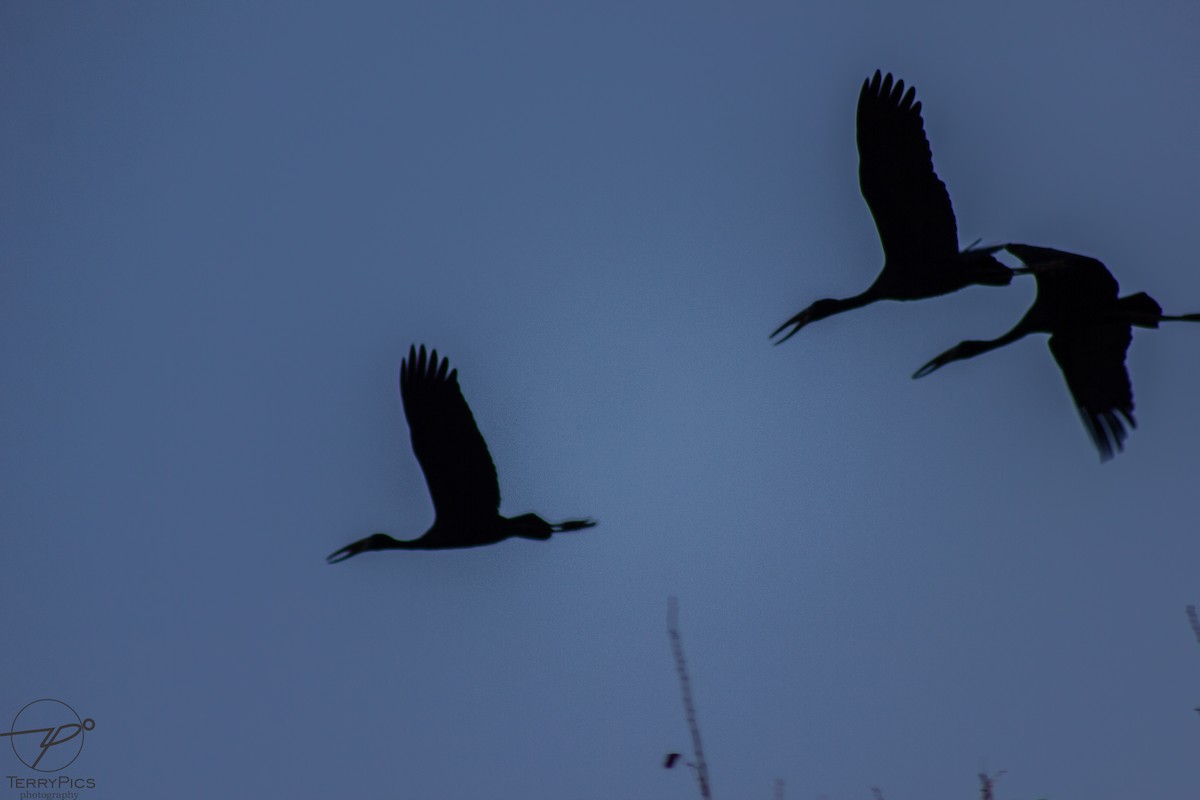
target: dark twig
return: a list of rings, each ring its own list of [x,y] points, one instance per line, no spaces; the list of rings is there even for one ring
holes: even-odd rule
[[[981,779],[981,800],[994,800],[993,790],[995,781],[1004,774],[1005,770],[1000,770],[994,775],[990,776],[985,773],[980,773],[978,777]]]
[[[707,765],[703,754],[700,733],[690,687],[690,683],[683,651],[678,623],[678,606],[676,597],[670,597],[668,603],[668,632],[681,686],[686,716],[693,743],[695,762],[690,765],[695,768],[702,798],[711,800],[711,796]]]
[[[1198,643],[1200,643],[1200,616],[1197,612],[1197,607],[1194,605],[1187,605],[1186,611],[1192,631]],[[1200,715],[1200,706],[1193,709]]]

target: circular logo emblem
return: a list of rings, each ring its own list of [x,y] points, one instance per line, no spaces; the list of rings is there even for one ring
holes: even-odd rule
[[[66,768],[77,758],[83,747],[85,731],[91,731],[96,725],[91,718],[83,719],[68,705],[60,701],[51,699],[41,699],[29,703],[19,711],[14,719],[8,735],[14,752],[20,761],[31,769],[42,772],[55,772]]]

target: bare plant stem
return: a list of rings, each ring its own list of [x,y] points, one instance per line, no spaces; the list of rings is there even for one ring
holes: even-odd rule
[[[985,773],[979,773],[979,777],[981,782],[981,800],[994,800],[994,787],[995,781],[1007,770],[1000,770],[994,775],[989,775]]]
[[[1200,642],[1200,615],[1197,614],[1197,607],[1194,605],[1187,605],[1186,611],[1192,631],[1199,644]],[[1200,706],[1193,709],[1200,715]]]
[[[686,718],[692,738],[695,757],[695,763],[691,766],[695,768],[700,788],[701,797],[707,800],[712,800],[707,765],[703,752],[699,727],[691,692],[690,683],[685,660],[678,623],[678,604],[675,596],[668,599],[668,631],[677,671],[681,685]]]

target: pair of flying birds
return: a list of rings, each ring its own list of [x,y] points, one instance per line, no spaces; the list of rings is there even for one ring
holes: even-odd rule
[[[1102,460],[1110,459],[1127,438],[1126,424],[1136,428],[1132,389],[1124,361],[1134,326],[1152,328],[1168,320],[1200,321],[1200,313],[1167,317],[1147,293],[1118,297],[1118,283],[1105,266],[1094,258],[1020,243],[959,251],[955,218],[947,190],[935,172],[914,88],[877,71],[861,88],[857,112],[860,188],[875,220],[886,258],[882,271],[866,291],[846,299],[820,299],[791,318],[771,335],[781,344],[811,322],[880,300],[917,300],[946,294],[974,284],[1002,286],[1010,283],[1014,274],[1034,274],[1038,289],[1034,303],[1010,331],[994,340],[965,340],[926,363],[912,377],[920,378],[953,361],[969,358],[1010,343],[1032,333],[1050,333],[1049,346]],[[1004,249],[1023,262],[1023,268],[1010,269],[993,255]]]
[[[1014,274],[1033,274],[1037,282],[1037,298],[1011,331],[991,341],[964,341],[928,362],[912,376],[920,378],[955,360],[969,358],[1034,333],[1050,333],[1049,345],[1102,459],[1123,448],[1127,424],[1134,427],[1132,390],[1124,362],[1133,326],[1153,328],[1165,320],[1200,321],[1200,314],[1165,317],[1157,303],[1144,293],[1118,298],[1118,283],[1101,262],[1084,256],[1021,244],[959,250],[955,218],[947,190],[935,172],[914,89],[877,71],[861,88],[857,111],[860,187],[876,223],[885,254],[883,270],[867,290],[848,299],[820,299],[791,318],[772,334],[780,344],[814,321],[880,300],[915,300],[947,294],[974,284],[1008,286]],[[495,543],[513,537],[544,540],[556,533],[590,528],[596,523],[583,518],[552,524],[531,513],[508,519],[499,514],[499,488],[494,464],[447,360],[413,346],[401,367],[400,389],[415,454],[425,476],[435,509],[435,524],[420,538],[403,542],[380,532],[335,551],[327,560],[332,564],[369,550],[463,548]],[[1009,268],[994,257],[1002,248],[1018,258],[1024,268]]]

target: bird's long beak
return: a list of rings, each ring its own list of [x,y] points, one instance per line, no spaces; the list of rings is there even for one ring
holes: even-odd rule
[[[938,369],[946,363],[939,357],[938,357],[925,364],[912,375],[912,379],[918,379],[926,376]]]
[[[334,564],[347,559],[361,552],[365,549],[364,542],[360,540],[344,547],[327,556],[327,564]]]
[[[772,344],[778,345],[788,340],[807,324],[808,321],[807,310],[797,314],[781,325],[771,334],[769,338],[774,339]],[[780,338],[776,339],[774,338],[778,336],[790,326],[793,328]]]

